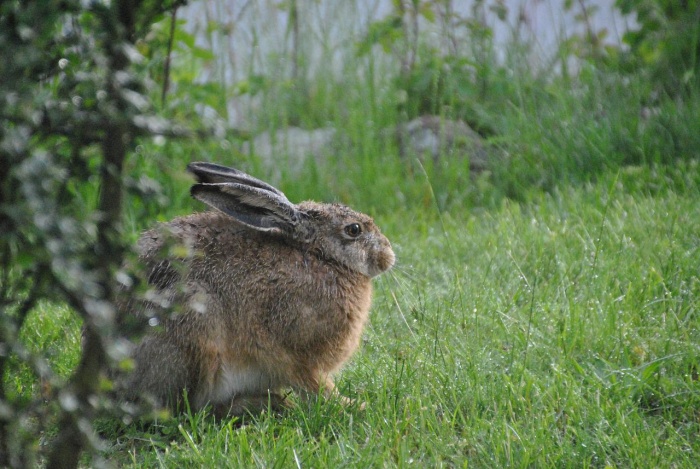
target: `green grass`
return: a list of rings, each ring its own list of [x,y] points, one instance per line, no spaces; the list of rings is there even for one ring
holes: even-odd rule
[[[20,339],[27,345],[25,353],[39,366],[43,363],[49,363],[58,383],[63,383],[78,363],[80,348],[80,323],[78,318],[70,309],[63,305],[56,305],[43,302],[29,315],[20,335]],[[25,397],[35,396],[43,392],[46,396],[52,387],[48,380],[42,385],[35,379],[32,371],[27,364],[16,361],[10,361],[10,371],[6,377],[6,382],[11,385],[7,387],[10,397],[18,396]]]
[[[434,212],[422,216],[420,209],[380,214],[379,223],[395,245],[399,261],[394,271],[377,280],[374,308],[361,351],[339,378],[340,392],[367,402],[366,411],[343,409],[336,401],[294,410],[282,416],[261,415],[242,427],[235,422],[217,422],[202,414],[167,419],[151,426],[130,425],[119,431],[107,430],[107,458],[127,467],[336,467],[433,466],[642,467],[693,467],[700,455],[700,315],[698,311],[700,292],[700,180],[696,164],[675,167],[631,168],[603,177],[598,183],[542,194],[525,203],[507,202],[488,210]],[[75,363],[77,323],[46,310],[29,318],[26,333],[40,347],[65,347],[50,356],[64,370]],[[65,327],[69,332],[64,340],[54,334]]]

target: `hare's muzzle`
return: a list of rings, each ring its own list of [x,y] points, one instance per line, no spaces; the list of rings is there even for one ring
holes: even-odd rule
[[[395,264],[395,255],[389,242],[384,236],[375,241],[374,249],[370,250],[368,261],[369,273],[372,278],[390,269]]]

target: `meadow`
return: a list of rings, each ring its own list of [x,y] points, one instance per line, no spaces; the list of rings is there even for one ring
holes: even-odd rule
[[[371,320],[360,352],[337,382],[343,394],[367,402],[366,410],[348,409],[333,401],[296,409],[280,417],[263,413],[241,427],[237,421],[216,422],[205,414],[170,417],[149,425],[133,424],[117,430],[107,422],[107,459],[133,467],[383,467],[387,466],[462,467],[692,467],[700,453],[700,321],[698,314],[700,243],[700,180],[695,162],[671,168],[627,168],[593,183],[539,195],[522,204],[506,200],[489,210],[443,212],[412,210],[377,214],[377,220],[394,244],[399,261],[392,272],[378,279]],[[37,314],[25,328],[39,347],[54,348],[50,356],[68,373],[77,358],[79,327],[71,314]]]
[[[258,96],[266,106],[260,126],[294,124],[311,127],[323,119],[342,131],[344,143],[323,167],[308,161],[301,175],[263,166],[254,154],[241,153],[239,136],[228,134],[214,138],[143,141],[127,164],[130,184],[140,189],[128,195],[124,235],[133,240],[153,223],[204,208],[188,196],[190,180],[183,170],[188,161],[208,160],[240,168],[277,185],[295,202],[307,199],[342,202],[373,216],[398,254],[395,269],[376,279],[373,307],[361,349],[336,380],[341,394],[366,403],[365,409],[343,407],[336,399],[301,405],[279,416],[265,413],[245,420],[216,421],[204,411],[125,424],[107,419],[97,423],[103,439],[100,458],[123,467],[695,467],[700,458],[700,206],[700,100],[696,93],[655,101],[652,115],[643,114],[652,85],[647,75],[624,76],[618,68],[585,62],[575,77],[554,77],[521,67],[528,59],[517,55],[505,64],[484,61],[471,85],[485,85],[480,93],[455,90],[448,81],[467,79],[455,72],[443,87],[425,91],[435,99],[433,110],[445,118],[462,118],[466,102],[487,131],[486,141],[498,150],[487,172],[472,175],[461,160],[405,159],[392,141],[382,138],[382,130],[407,117],[407,108],[396,104],[401,82],[389,73],[377,83],[381,68],[393,65],[363,56],[348,64],[378,75],[330,80],[320,72],[310,79],[312,93],[290,98],[283,85],[271,85]],[[65,305],[43,304],[31,314],[21,333],[29,347],[46,355],[57,374],[68,377],[79,359],[80,322]],[[186,81],[200,65],[195,46],[182,49],[172,77],[182,80],[163,112],[176,119],[190,119],[197,99],[215,107],[219,89]],[[17,395],[39,395],[42,386],[24,366],[15,365],[5,378]],[[85,205],[95,202],[94,188],[85,191]],[[430,73],[444,65],[425,62],[423,71]]]

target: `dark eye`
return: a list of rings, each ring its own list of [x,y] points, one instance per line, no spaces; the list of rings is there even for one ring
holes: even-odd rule
[[[362,232],[362,230],[361,226],[357,223],[351,223],[353,224],[346,225],[344,229],[346,235],[350,237],[355,238],[359,236]]]

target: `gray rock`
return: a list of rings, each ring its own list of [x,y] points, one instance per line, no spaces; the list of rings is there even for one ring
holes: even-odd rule
[[[412,120],[407,123],[397,125],[395,133],[399,147],[400,153],[402,157],[423,159],[429,157],[435,162],[443,158],[462,159],[468,159],[470,170],[478,173],[487,169],[489,153],[482,137],[462,121],[455,121],[442,118],[438,116],[427,115]]]

